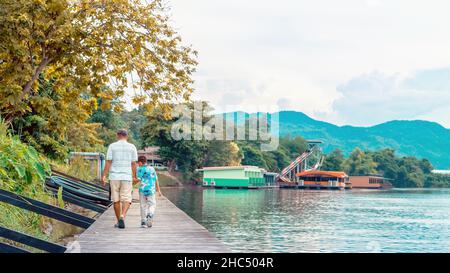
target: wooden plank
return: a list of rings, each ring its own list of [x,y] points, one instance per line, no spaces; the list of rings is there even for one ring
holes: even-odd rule
[[[116,220],[112,206],[99,217],[97,221],[81,234],[75,243],[76,247],[67,252],[106,253],[142,252],[151,253],[180,253],[184,252],[195,253],[218,252],[231,252],[228,248],[211,233],[164,197],[158,198],[154,222],[152,228],[140,228],[140,211],[139,204],[134,202],[131,206],[125,221],[126,225],[126,229],[120,229],[114,228]],[[136,192],[133,197],[136,198]]]

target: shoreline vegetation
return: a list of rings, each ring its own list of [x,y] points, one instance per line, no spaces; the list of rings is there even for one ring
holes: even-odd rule
[[[0,122],[0,188],[9,191],[47,203],[52,205],[61,207],[85,215],[92,216],[92,212],[86,210],[76,206],[65,204],[61,198],[52,196],[45,188],[45,178],[51,173],[50,168],[50,160],[43,155],[37,152],[35,148],[21,142],[18,136],[14,136],[9,133],[4,123]],[[55,220],[2,202],[0,202],[0,222],[2,226],[13,230],[25,233],[38,238],[55,242],[60,242],[65,240],[65,238],[74,234],[80,233],[82,229]],[[0,238],[0,241],[8,241],[8,243],[30,250],[34,250],[27,246],[23,245]],[[64,166],[60,162],[59,166]]]

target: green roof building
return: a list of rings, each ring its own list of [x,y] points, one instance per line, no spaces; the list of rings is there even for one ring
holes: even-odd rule
[[[257,188],[266,186],[266,181],[264,177],[265,170],[260,168],[256,166],[226,166],[222,167],[207,167],[197,170],[203,172],[203,186],[209,187],[238,188]]]

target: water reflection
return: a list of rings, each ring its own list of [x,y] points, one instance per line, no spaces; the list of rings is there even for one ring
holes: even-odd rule
[[[259,252],[410,252],[418,251],[436,252],[450,252],[450,190],[440,190],[340,191],[318,191],[279,189],[255,190],[206,189],[199,187],[165,188],[164,194],[178,206],[216,235],[234,251]]]

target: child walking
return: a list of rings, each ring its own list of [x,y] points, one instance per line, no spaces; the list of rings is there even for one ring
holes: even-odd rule
[[[138,162],[137,177],[140,181],[139,193],[140,201],[141,227],[145,228],[152,227],[153,221],[156,205],[156,190],[160,196],[162,196],[160,189],[157,175],[155,169],[151,166],[147,165],[147,160],[145,156],[138,156]]]

